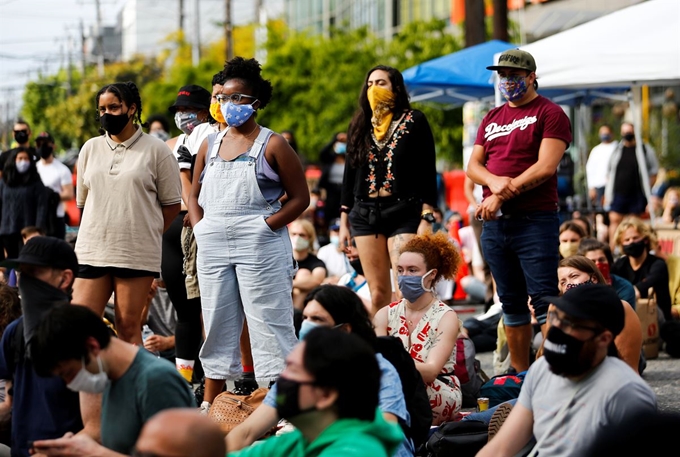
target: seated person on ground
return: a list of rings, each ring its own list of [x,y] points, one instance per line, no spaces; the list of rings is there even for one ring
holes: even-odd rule
[[[537,442],[533,450],[542,456],[570,455],[575,456],[587,455],[600,437],[620,430],[621,425],[631,420],[656,411],[656,397],[648,384],[620,359],[607,356],[609,345],[624,327],[624,311],[621,301],[611,287],[599,284],[586,284],[569,290],[560,297],[551,297],[549,301],[555,306],[548,314],[547,321],[552,325],[547,333],[544,355],[532,364],[524,380],[518,400],[497,433],[476,456],[481,457],[498,457],[515,456],[534,436]]]
[[[237,457],[308,455],[369,456],[382,457],[392,456],[403,439],[403,433],[398,424],[387,422],[378,408],[380,381],[380,370],[373,350],[368,343],[359,336],[336,329],[320,326],[311,330],[286,358],[286,366],[277,383],[276,409],[279,416],[289,421],[296,428],[291,432],[268,438],[257,444],[229,454]]]
[[[352,271],[345,256],[343,247],[339,246],[339,223],[336,219],[329,227],[329,244],[323,246],[318,250],[317,255],[318,259],[324,263],[327,270],[328,277],[322,282],[325,284],[337,284],[339,279],[344,275]]]
[[[440,232],[435,234],[418,235],[401,247],[397,268],[399,288],[404,298],[378,311],[373,319],[377,336],[388,335],[398,337],[406,349],[411,355],[426,385],[433,411],[433,426],[451,420],[461,410],[462,396],[460,382],[455,375],[456,353],[456,345],[460,324],[455,311],[439,300],[433,292],[436,282],[441,278],[454,279],[461,256],[445,234]]]
[[[337,328],[342,331],[354,334],[360,337],[373,347],[375,343],[376,337],[366,309],[354,292],[343,286],[323,285],[314,289],[305,299],[303,314],[304,318],[300,332],[300,340],[304,340],[311,329],[318,327]],[[241,424],[232,430],[227,437],[227,446],[229,451],[239,450],[253,443],[276,425],[280,418],[276,405],[278,388],[276,383],[265,398],[264,402]],[[381,355],[376,353],[376,359],[380,368],[379,408],[387,421],[410,425],[410,419],[407,411],[399,375],[393,366]],[[406,438],[399,447],[395,456],[404,457],[414,454],[413,444]]]
[[[631,216],[623,220],[616,230],[614,240],[617,246],[625,255],[616,260],[611,269],[612,273],[622,277],[632,283],[635,289],[636,298],[648,298],[649,289],[653,289],[656,295],[657,305],[664,315],[659,317],[668,320],[672,320],[671,307],[671,300],[669,288],[669,274],[667,266],[663,259],[654,255],[650,251],[657,248],[657,238],[650,226],[637,217]]]
[[[639,372],[642,343],[642,331],[640,321],[635,311],[628,303],[622,300],[622,304],[624,308],[624,327],[614,340],[614,346],[610,347],[608,355],[620,357],[625,362],[637,373]],[[562,295],[568,290],[586,284],[594,283],[599,284],[606,284],[606,281],[593,261],[582,256],[577,255],[560,260],[558,271],[559,288]],[[551,310],[555,307],[551,305]]]
[[[65,454],[79,456],[103,455],[110,456],[119,454],[130,455],[143,425],[148,419],[161,410],[179,407],[196,407],[195,401],[186,382],[170,362],[155,357],[145,350],[111,336],[108,328],[101,318],[84,306],[60,306],[49,311],[42,320],[30,345],[30,350],[37,373],[44,376],[59,375],[71,390],[95,394],[103,393],[101,412],[101,444],[84,435],[68,436],[60,439],[35,441],[34,448],[38,451],[49,455],[58,449]]]
[[[607,284],[613,286],[621,299],[629,303],[634,310],[636,308],[635,291],[632,284],[627,280],[610,272],[614,262],[611,250],[608,244],[593,238],[585,238],[581,240],[577,254],[584,256],[594,262],[599,270],[602,274]]]
[[[315,256],[312,252],[316,236],[314,226],[309,221],[302,219],[297,219],[290,224],[288,228],[293,250],[293,256],[298,265],[298,270],[293,279],[293,299],[294,307],[298,310],[302,309],[304,298],[311,290],[320,285],[326,277],[327,273],[325,264]]]
[[[203,457],[224,457],[226,452],[224,436],[220,428],[211,418],[200,414],[196,408],[176,408],[163,410],[152,417],[144,426],[136,443],[134,455],[145,456],[180,456]]]

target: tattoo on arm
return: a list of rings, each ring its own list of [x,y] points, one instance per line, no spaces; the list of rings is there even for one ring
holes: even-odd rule
[[[547,177],[545,178],[541,178],[535,179],[526,183],[525,183],[519,187],[520,192],[524,192],[534,188],[538,186],[549,179],[551,177]]]

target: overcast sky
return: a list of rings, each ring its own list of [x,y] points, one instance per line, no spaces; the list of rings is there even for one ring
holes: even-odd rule
[[[74,51],[79,52],[80,35],[79,24],[82,19],[86,30],[96,23],[96,15],[95,0],[0,0],[0,121],[6,121],[8,101],[10,106],[10,115],[14,116],[19,105],[23,88],[28,81],[37,78],[39,72],[50,74],[56,72],[61,65],[66,63],[69,34],[74,41]],[[102,19],[103,25],[115,25],[116,17],[127,0],[101,0]],[[233,0],[234,22],[240,22],[238,18],[252,8],[252,0]],[[264,5],[271,4],[280,12],[282,0],[272,0]],[[73,63],[79,65],[79,55],[73,55]],[[192,0],[185,0],[185,8],[191,7]],[[157,0],[137,0],[141,1],[159,1]]]

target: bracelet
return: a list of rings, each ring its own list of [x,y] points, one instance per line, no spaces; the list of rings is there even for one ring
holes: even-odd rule
[[[350,208],[344,205],[342,205],[339,211],[342,213],[348,213],[350,212]]]

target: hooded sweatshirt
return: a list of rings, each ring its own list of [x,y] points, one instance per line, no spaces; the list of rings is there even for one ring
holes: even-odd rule
[[[387,457],[393,455],[395,451],[403,439],[403,433],[398,423],[389,423],[384,420],[382,412],[378,409],[372,422],[355,419],[339,419],[328,427],[312,442],[308,443],[300,431],[296,430],[258,442],[240,451],[229,453],[227,457],[274,457],[278,456],[293,457],[351,457],[356,456]]]

